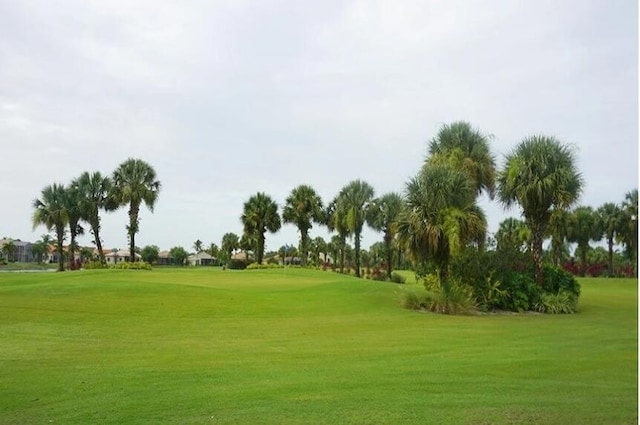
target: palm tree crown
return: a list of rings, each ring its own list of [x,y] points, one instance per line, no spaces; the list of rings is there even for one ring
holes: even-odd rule
[[[577,171],[574,151],[552,137],[540,136],[533,136],[522,141],[513,152],[507,155],[505,168],[498,174],[498,192],[500,201],[508,208],[517,203],[521,207],[527,224],[532,232],[532,253],[534,258],[536,281],[541,285],[543,281],[542,268],[542,243],[553,209],[567,209],[577,201],[581,193],[583,185],[582,175]]]
[[[434,139],[430,142],[429,149],[430,156],[428,161],[435,163],[444,161],[448,162],[468,175],[477,194],[484,191],[493,199],[495,191],[496,169],[495,160],[489,149],[489,136],[482,134],[479,130],[473,129],[469,123],[461,121],[442,126]]]
[[[276,232],[281,228],[281,220],[278,211],[278,206],[269,196],[261,192],[259,192],[254,195],[245,203],[241,220],[243,224],[245,233],[256,236],[257,240],[256,261],[261,265],[263,257],[265,242],[265,231]]]
[[[129,206],[129,223],[127,229],[130,245],[130,257],[131,261],[135,261],[135,235],[139,230],[139,209],[141,204],[144,203],[152,213],[159,195],[161,184],[159,180],[157,180],[156,173],[152,166],[142,160],[130,158],[121,164],[114,172],[112,177],[113,181],[115,198],[119,206]]]
[[[346,214],[346,223],[347,227],[354,237],[355,259],[356,276],[360,278],[360,246],[362,229],[366,221],[368,207],[374,196],[374,188],[366,182],[358,179],[350,182],[340,192],[338,198],[338,202]]]
[[[98,172],[91,173],[85,172],[72,182],[72,186],[76,187],[79,192],[79,206],[82,219],[89,223],[100,260],[104,265],[106,262],[100,237],[100,218],[99,214],[100,210],[107,210],[109,197],[112,193],[112,183],[110,178]]]
[[[396,232],[396,222],[405,205],[402,196],[396,193],[392,192],[384,195],[377,199],[373,200],[368,211],[368,222],[371,227],[376,230],[384,233],[383,239],[386,262],[387,279],[391,279],[392,261],[393,249],[392,245]]]
[[[33,201],[33,206],[35,210],[33,216],[33,225],[34,229],[39,225],[43,225],[49,230],[54,229],[56,234],[56,241],[58,256],[58,271],[64,271],[63,244],[64,239],[65,227],[68,222],[68,216],[65,201],[65,187],[61,184],[56,183],[47,186],[42,190],[40,198]]]
[[[448,291],[448,268],[450,257],[469,243],[483,241],[486,233],[486,219],[483,212],[475,203],[475,191],[467,175],[449,164],[427,164],[418,175],[407,183],[406,192],[407,206],[398,220],[397,228],[400,240],[415,261],[423,261],[430,259],[438,266],[441,286]]]
[[[301,185],[293,189],[286,201],[283,210],[282,218],[285,223],[291,223],[297,226],[300,233],[300,253],[302,265],[305,265],[308,257],[308,233],[311,228],[313,222],[320,223],[322,220],[323,212],[322,201],[320,197],[310,185]]]
[[[608,267],[609,275],[613,276],[614,272],[613,267],[613,256],[614,252],[613,250],[615,239],[618,233],[622,219],[622,215],[620,207],[618,205],[609,202],[602,205],[597,211],[599,221],[608,245]]]

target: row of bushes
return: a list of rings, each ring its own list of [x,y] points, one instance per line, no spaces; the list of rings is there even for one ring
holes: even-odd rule
[[[150,264],[143,261],[135,262],[127,262],[125,261],[110,265],[105,265],[98,261],[91,261],[83,264],[83,269],[115,269],[138,270],[153,270]]]
[[[602,277],[634,277],[636,276],[634,268],[632,265],[627,265],[615,267],[613,273],[609,271],[608,265],[604,263],[595,263],[584,266],[573,261],[564,263],[561,267],[566,271],[577,276]]]

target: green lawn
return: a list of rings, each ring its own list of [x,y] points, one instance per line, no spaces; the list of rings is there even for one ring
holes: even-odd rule
[[[273,424],[349,423],[366,424],[522,424],[621,424],[638,422],[637,280],[584,279],[579,314],[566,316],[522,315],[443,316],[399,309],[395,285],[362,280],[329,272],[298,270],[235,271],[203,268],[183,270],[134,271],[102,270],[61,273],[0,273],[0,424],[80,423]]]

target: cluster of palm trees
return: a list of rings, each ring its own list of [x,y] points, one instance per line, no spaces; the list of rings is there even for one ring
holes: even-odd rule
[[[624,245],[626,258],[634,263],[637,256],[637,245],[638,193],[635,189],[625,194],[624,200],[619,204],[608,202],[596,209],[589,206],[578,206],[570,210],[560,209],[553,211],[547,229],[546,237],[550,238],[550,257],[556,267],[569,258],[569,243],[576,243],[575,256],[580,260],[581,272],[585,270],[588,262],[587,257],[591,249],[590,242],[599,242],[603,240],[607,243],[607,268],[610,274],[614,273],[614,244]],[[524,251],[529,249],[532,232],[525,222],[511,217],[502,222],[496,234],[497,247]]]
[[[526,138],[506,157],[503,169],[498,169],[489,145],[490,137],[466,122],[457,122],[442,126],[429,145],[428,155],[418,174],[407,182],[404,195],[389,193],[376,198],[373,187],[360,179],[349,182],[325,207],[316,192],[306,184],[293,189],[286,201],[280,217],[277,204],[266,193],[257,193],[245,203],[241,219],[244,229],[243,237],[256,253],[256,261],[263,261],[265,233],[278,231],[283,222],[296,225],[300,234],[299,254],[303,263],[307,261],[309,249],[309,231],[314,223],[324,225],[335,234],[342,269],[347,238],[353,238],[356,275],[360,276],[360,240],[364,224],[384,233],[383,243],[387,275],[391,273],[391,258],[394,247],[398,247],[415,262],[430,262],[437,267],[441,284],[447,289],[449,260],[464,248],[471,246],[483,249],[486,239],[487,222],[484,212],[478,205],[478,198],[483,192],[492,200],[495,196],[506,209],[518,205],[522,212],[524,230],[533,259],[536,281],[541,284],[543,280],[543,241],[548,237],[557,242],[559,232],[569,232],[572,227],[559,221],[577,202],[582,192],[584,181],[576,166],[575,150],[552,137],[538,135]],[[620,229],[621,222],[628,227],[626,232],[616,230],[614,238],[637,250],[637,220],[629,218],[637,216],[637,190],[634,197],[629,194],[623,214],[608,226]]]
[[[70,238],[68,252],[69,267],[73,268],[77,246],[76,237],[84,233],[84,228],[81,223],[87,223],[98,251],[99,260],[104,264],[105,257],[100,236],[100,211],[112,211],[124,206],[128,206],[129,223],[126,228],[130,246],[131,260],[135,262],[135,235],[139,230],[139,210],[143,203],[152,211],[157,200],[161,185],[152,166],[142,160],[129,158],[118,166],[111,176],[104,175],[99,172],[84,172],[69,184],[54,183],[45,187],[42,191],[40,197],[34,200],[33,227],[44,225],[48,231],[54,231],[56,247],[58,254],[58,270],[64,271],[63,245],[68,228]]]

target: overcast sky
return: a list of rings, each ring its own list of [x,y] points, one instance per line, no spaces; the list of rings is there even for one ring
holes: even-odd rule
[[[0,1],[0,235],[34,241],[47,231],[44,227],[31,230],[32,203],[44,186],[56,182],[68,183],[85,170],[109,174],[128,157],[142,158],[155,168],[163,186],[153,215],[143,208],[137,245],[157,244],[164,250],[180,244],[189,250],[196,239],[219,243],[225,231],[242,232],[240,221],[243,203],[257,191],[265,191],[281,206],[292,188],[303,183],[311,185],[328,201],[350,180],[360,178],[372,184],[378,196],[389,191],[402,192],[409,177],[417,172],[425,158],[427,144],[442,124],[464,119],[493,137],[492,146],[499,164],[521,139],[534,134],[546,134],[578,147],[578,164],[587,182],[581,202],[595,207],[609,201],[618,202],[638,184],[638,4],[633,0],[518,1],[295,1],[23,1]],[[104,215],[102,237],[107,248],[126,248],[126,209]],[[506,216],[519,216],[520,210],[504,211],[499,204],[485,200],[481,203],[487,212],[491,232]],[[296,227],[285,224],[279,233],[267,236],[267,251],[286,243],[298,243]],[[382,238],[370,229],[364,233],[364,248]],[[328,234],[316,225],[311,236]],[[79,243],[90,245],[91,236],[83,236]]]

